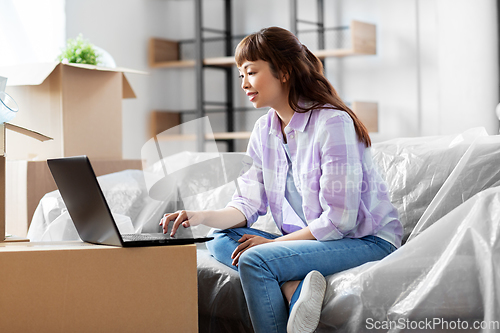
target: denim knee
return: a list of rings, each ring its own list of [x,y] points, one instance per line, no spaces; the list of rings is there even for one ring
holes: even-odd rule
[[[247,269],[255,270],[263,267],[265,262],[260,253],[258,246],[249,249],[245,251],[241,254],[239,258],[238,265],[240,272],[243,272]]]
[[[205,243],[207,248],[213,256],[217,259],[218,259],[226,252],[224,251],[226,247],[224,243],[230,240],[226,234],[217,232],[221,230],[211,230],[208,235],[209,236],[215,238]]]

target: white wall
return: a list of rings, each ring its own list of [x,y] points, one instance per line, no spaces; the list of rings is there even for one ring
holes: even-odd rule
[[[64,42],[65,17],[64,6],[64,0],[35,1],[31,0],[0,0],[0,66],[7,66],[22,63],[45,62],[55,61],[56,57],[60,52],[60,48]]]
[[[433,108],[423,108],[423,124],[424,134],[427,127],[432,128],[433,123],[436,128],[432,131],[441,134],[446,134],[477,126],[484,126],[490,134],[498,134],[498,120],[495,116],[494,110],[499,100],[498,59],[497,18],[495,1],[441,0],[435,3],[431,0],[420,2],[423,24],[427,13],[435,15],[436,28],[434,36],[435,50],[437,57],[433,57],[437,70],[437,94],[423,90],[422,99],[424,103],[438,105]],[[431,81],[430,77],[423,76],[423,86]]]
[[[326,0],[325,5],[327,26],[348,24],[351,19],[363,20],[377,25],[377,55],[326,60],[327,76],[346,101],[377,101],[379,105],[379,133],[372,133],[374,142],[397,137],[457,133],[474,126],[485,126],[490,134],[498,133],[498,122],[493,113],[498,100],[498,63],[496,27],[496,5],[494,0]],[[133,0],[124,5],[122,1],[66,0],[67,37],[73,37],[80,33],[113,55],[118,66],[150,71],[150,76],[127,75],[138,98],[124,101],[124,158],[139,158],[141,145],[148,139],[148,115],[152,109],[193,109],[195,105],[193,69],[150,69],[147,65],[147,40],[152,36],[176,39],[194,38],[194,3],[188,0],[178,1]],[[233,25],[235,34],[247,34],[270,24],[290,28],[288,0],[257,0],[249,1],[233,0]],[[205,26],[220,27],[223,22],[221,0],[204,0]],[[210,71],[206,79],[206,94],[213,100],[225,98],[219,90],[219,75]],[[258,110],[248,113],[247,118],[237,114],[237,130],[250,130],[255,119],[266,111]],[[314,19],[314,0],[299,0],[300,17]],[[235,98],[239,106],[250,106],[242,94],[238,92]],[[212,116],[214,129],[221,127],[222,117]]]
[[[342,18],[340,24],[345,25],[352,19],[366,20],[377,25],[377,56],[346,58],[339,60],[329,60],[334,66],[327,67],[328,75],[345,100],[362,100],[379,101],[379,132],[371,135],[374,142],[402,136],[437,135],[457,133],[476,126],[484,126],[490,134],[498,134],[498,121],[493,113],[499,100],[496,4],[494,0],[475,1],[467,0],[345,0],[337,3]]]

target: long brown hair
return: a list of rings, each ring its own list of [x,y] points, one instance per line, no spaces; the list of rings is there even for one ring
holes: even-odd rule
[[[297,112],[307,112],[315,109],[332,108],[344,111],[352,118],[357,136],[360,141],[364,142],[367,147],[371,146],[371,141],[367,129],[348,106],[341,100],[336,91],[324,75],[323,66],[320,60],[288,30],[277,27],[269,27],[247,36],[238,45],[234,54],[238,68],[246,61],[253,61],[262,60],[268,62],[272,71],[277,79],[280,74],[289,76],[286,83],[289,87],[288,103]],[[305,107],[299,106],[299,99],[304,99],[313,103]]]

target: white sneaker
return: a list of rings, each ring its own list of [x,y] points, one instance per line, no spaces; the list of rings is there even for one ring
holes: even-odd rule
[[[319,272],[314,270],[308,273],[304,279],[303,282],[299,297],[293,306],[288,320],[287,329],[287,333],[303,333],[314,332],[319,323],[324,296],[326,289],[326,281],[323,275]]]

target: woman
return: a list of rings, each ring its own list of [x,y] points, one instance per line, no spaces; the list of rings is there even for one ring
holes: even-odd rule
[[[160,223],[166,233],[169,222],[174,221],[172,235],[181,224],[185,227],[202,224],[221,229],[213,233],[215,239],[207,243],[208,248],[216,259],[238,270],[253,326],[255,332],[313,332],[318,325],[326,286],[325,276],[369,262],[381,259],[400,246],[403,230],[395,209],[389,199],[384,182],[374,168],[369,148],[371,144],[367,130],[354,114],[342,101],[324,75],[321,62],[290,31],[272,26],[250,35],[241,41],[236,49],[236,60],[240,75],[242,89],[256,108],[270,107],[270,111],[256,122],[246,152],[254,161],[252,168],[238,180],[240,189],[225,209],[214,211],[182,211],[165,215]],[[250,228],[259,216],[266,214],[268,207],[283,236],[278,236]]]

